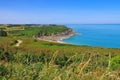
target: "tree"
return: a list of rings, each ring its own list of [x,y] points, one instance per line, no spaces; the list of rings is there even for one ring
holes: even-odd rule
[[[0,36],[7,36],[7,32],[3,31],[3,29],[0,29]]]

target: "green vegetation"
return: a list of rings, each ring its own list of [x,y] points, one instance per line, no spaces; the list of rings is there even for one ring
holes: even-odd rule
[[[120,68],[120,56],[116,56],[112,58],[111,61],[111,69],[115,70],[119,70]]]
[[[7,36],[7,32],[6,32],[1,29],[0,30],[0,36]]]
[[[64,26],[50,25],[43,25],[39,26],[35,27],[37,26],[25,26],[25,29],[23,30],[12,30],[8,32],[11,34],[15,35],[19,36],[17,35],[22,36],[28,37],[39,36],[37,35],[42,36],[48,36],[54,34],[60,33],[65,31],[69,29],[70,28],[68,28]],[[19,27],[21,27],[20,25]],[[18,28],[18,27],[17,26],[17,28]]]
[[[43,35],[48,36],[54,34],[60,33],[65,31],[69,29],[68,28],[64,26],[57,26],[59,27],[54,26],[50,27],[52,26],[45,26],[41,27],[41,28],[38,34],[38,35],[45,36]]]
[[[38,33],[33,33],[35,29],[37,31],[36,27],[32,27],[33,25],[30,27],[25,27],[25,30],[20,30],[20,32],[16,32],[15,30],[9,32],[10,35],[6,37],[0,37],[0,80],[119,80],[120,78],[120,71],[119,73],[120,67],[120,49],[115,49],[109,48],[111,49],[98,47],[81,46],[77,46],[73,45],[56,43],[52,43],[44,41],[41,41],[34,38],[32,36]],[[19,42],[16,40],[20,40],[24,41],[18,47],[14,46]],[[57,30],[50,31],[48,27],[49,26],[45,27],[48,28],[46,32],[50,32],[52,33]],[[19,36],[23,31],[24,35],[23,36]],[[14,34],[19,34],[18,36]],[[31,30],[29,29],[32,28]]]

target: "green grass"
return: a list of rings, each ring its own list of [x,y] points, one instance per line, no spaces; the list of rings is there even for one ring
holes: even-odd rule
[[[37,35],[39,31],[39,27],[35,27],[37,28],[25,28],[25,30],[19,30],[9,31],[9,34],[19,36],[32,37],[35,35]]]
[[[33,29],[25,29],[25,31],[14,31],[7,37],[0,37],[0,80],[119,80],[120,78],[120,72],[119,74],[120,66],[120,49],[105,48],[97,47],[83,46],[79,46],[67,44],[54,43],[45,41],[41,41],[36,39],[32,37],[37,32],[34,32],[38,30],[36,27]],[[22,44],[18,47],[15,46],[16,42],[16,40],[21,40],[23,41]],[[23,36],[12,35],[18,33],[19,35],[22,34],[26,34]]]
[[[25,30],[17,30],[9,31],[9,33],[13,35],[22,36],[31,37],[39,35],[46,36],[54,34],[63,32],[67,30],[68,30],[68,28],[64,26],[36,26],[38,27],[35,26],[31,27],[25,26]]]
[[[0,78],[3,79],[12,79],[16,80],[20,79],[33,80],[33,79],[38,80],[60,80],[58,79],[65,80],[100,80],[98,79],[105,80],[110,80],[114,79],[117,80],[119,77],[119,72],[118,74],[119,67],[119,63],[116,62],[120,60],[117,56],[120,56],[120,49],[111,49],[94,47],[84,46],[79,46],[64,44],[55,43],[51,43],[49,42],[36,40],[32,38],[22,38],[20,39],[24,42],[18,47],[13,46],[15,45],[10,45],[12,41],[13,42],[18,38],[4,37],[0,37],[1,38],[0,49],[0,65],[1,69]]]

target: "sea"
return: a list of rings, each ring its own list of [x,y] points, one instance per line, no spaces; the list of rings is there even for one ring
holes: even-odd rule
[[[80,45],[92,46],[97,47],[113,48],[120,48],[120,24],[65,24],[66,26],[73,29],[77,34],[73,36],[62,40],[62,42],[69,44]]]

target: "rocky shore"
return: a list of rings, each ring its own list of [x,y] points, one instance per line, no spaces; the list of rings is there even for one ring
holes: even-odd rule
[[[69,28],[67,31],[59,33],[49,36],[39,36],[38,39],[41,40],[52,42],[62,43],[61,40],[68,38],[76,34],[76,32],[72,29]]]

